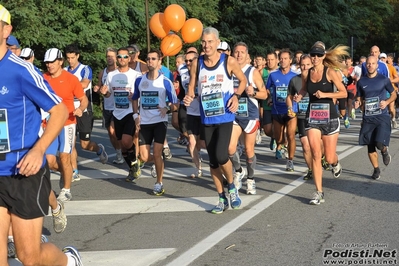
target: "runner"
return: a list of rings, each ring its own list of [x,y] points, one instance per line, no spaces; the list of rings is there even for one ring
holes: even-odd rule
[[[357,108],[362,105],[363,113],[363,121],[359,136],[359,145],[367,145],[368,149],[368,156],[371,163],[374,168],[371,178],[376,180],[380,178],[380,170],[378,162],[378,156],[376,150],[376,148],[381,151],[383,162],[386,166],[390,163],[391,157],[388,151],[389,141],[390,143],[391,128],[390,117],[387,108],[386,108],[389,104],[394,102],[397,96],[390,80],[377,72],[378,64],[378,59],[374,56],[369,56],[366,61],[367,71],[367,76],[363,76],[357,83],[358,96],[354,106]],[[387,91],[391,95],[387,100]]]
[[[219,198],[218,204],[212,209],[212,213],[219,214],[228,208],[229,204],[224,191],[223,184],[223,173],[227,181],[230,198],[230,206],[234,209],[240,208],[241,200],[237,190],[233,182],[232,164],[228,155],[228,147],[230,142],[233,123],[238,106],[238,101],[245,88],[246,78],[235,59],[217,51],[217,47],[220,45],[219,32],[215,28],[209,27],[203,30],[201,41],[204,54],[192,62],[190,73],[190,78],[189,88],[184,100],[186,106],[190,105],[195,96],[195,88],[198,83],[198,96],[200,99],[200,104],[201,120],[204,125],[204,135],[210,163],[210,170]],[[239,85],[235,94],[234,92],[232,76],[233,74],[238,78]]]
[[[148,68],[147,64],[143,61],[139,59],[140,51],[139,47],[135,44],[132,44],[127,47],[130,57],[129,67],[143,74],[147,72],[148,72]]]
[[[152,50],[148,53],[147,62],[149,72],[137,79],[134,85],[134,93],[132,98],[133,102],[133,115],[136,125],[136,131],[139,131],[140,157],[144,162],[154,162],[151,169],[152,176],[157,179],[153,190],[153,194],[158,196],[163,195],[165,191],[163,185],[164,162],[162,156],[163,145],[165,141],[167,129],[168,119],[167,112],[177,110],[177,104],[178,102],[172,82],[158,71],[162,61],[162,53],[158,50]],[[153,142],[153,154],[150,154],[150,147]],[[166,102],[167,98],[171,104],[169,109]],[[140,108],[139,105],[139,98],[140,100]]]
[[[7,42],[7,48],[12,51],[15,55],[20,56],[21,52],[21,48],[19,43],[15,36],[11,35],[7,38],[6,44]]]

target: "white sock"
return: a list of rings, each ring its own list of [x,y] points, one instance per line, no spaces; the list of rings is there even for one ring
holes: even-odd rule
[[[52,209],[52,213],[55,214],[59,212],[61,207],[60,206],[60,205],[61,204],[57,203],[57,208],[56,209]]]
[[[62,190],[65,192],[70,192],[70,189],[63,188]]]

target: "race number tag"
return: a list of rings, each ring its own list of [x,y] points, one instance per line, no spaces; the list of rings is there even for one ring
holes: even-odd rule
[[[305,98],[301,98],[303,99],[298,103],[299,113],[306,113],[307,110],[309,105],[309,97],[303,97]]]
[[[9,133],[8,129],[7,114],[7,110],[5,109],[0,109],[0,153],[3,153],[10,152]]]
[[[287,93],[287,89],[289,89],[285,86],[277,86],[276,89],[276,96],[277,102],[284,103],[286,102]]]
[[[129,97],[129,92],[127,91],[114,91],[114,97],[115,107],[119,109],[128,109],[129,107],[129,100],[128,95]]]
[[[376,97],[365,98],[365,116],[372,116],[381,114],[382,112],[379,105],[380,105],[380,101],[378,96]]]
[[[225,114],[225,109],[223,97],[223,93],[219,90],[214,91],[204,94],[203,92],[201,96],[201,101],[205,116],[210,117],[217,116]]]
[[[248,117],[248,98],[241,98],[240,100],[239,98],[239,103],[237,112],[237,116],[242,117]]]
[[[141,104],[142,108],[147,110],[152,109],[157,109],[159,104],[159,97],[158,91],[141,91],[141,97],[140,95],[141,100]]]
[[[314,124],[327,124],[329,121],[330,117],[329,104],[327,103],[311,103],[310,106],[309,118],[308,122]]]

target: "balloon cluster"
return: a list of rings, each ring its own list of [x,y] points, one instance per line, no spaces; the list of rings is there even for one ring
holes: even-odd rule
[[[173,56],[179,53],[183,46],[183,42],[177,33],[180,31],[184,43],[192,43],[198,40],[201,36],[203,28],[202,22],[195,18],[193,18],[186,20],[186,15],[184,10],[179,4],[170,4],[164,11],[164,13],[158,12],[153,15],[150,20],[150,29],[153,34],[162,40],[161,43],[161,50],[164,56]]]

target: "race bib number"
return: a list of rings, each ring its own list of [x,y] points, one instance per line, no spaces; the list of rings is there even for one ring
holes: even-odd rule
[[[369,98],[365,98],[365,116],[371,116],[378,115],[382,113],[382,111],[379,105],[380,105],[380,102],[379,97],[371,97]]]
[[[237,116],[242,117],[248,117],[248,98],[241,98],[240,100],[239,98],[239,103],[237,111]]]
[[[277,102],[284,103],[286,102],[287,92],[287,90],[288,88],[284,86],[285,87],[281,86],[277,86],[276,89],[276,98]]]
[[[0,153],[5,153],[10,151],[9,133],[8,129],[7,114],[7,110],[5,109],[0,109]]]
[[[205,116],[210,117],[217,116],[225,114],[225,109],[223,97],[223,93],[220,91],[212,91],[212,92],[204,94],[201,95],[201,101]]]
[[[309,105],[309,97],[303,97],[305,98],[301,98],[303,99],[298,103],[299,113],[306,113],[307,110]]]
[[[129,92],[127,91],[114,91],[114,97],[115,107],[119,109],[128,109],[129,107],[129,100],[128,95],[129,97]]]
[[[158,91],[142,91],[141,94],[141,104],[142,108],[147,110],[152,109],[157,109],[159,104],[159,96]]]
[[[308,122],[314,124],[326,124],[329,122],[330,116],[329,104],[327,103],[311,103],[310,106],[309,118]]]

